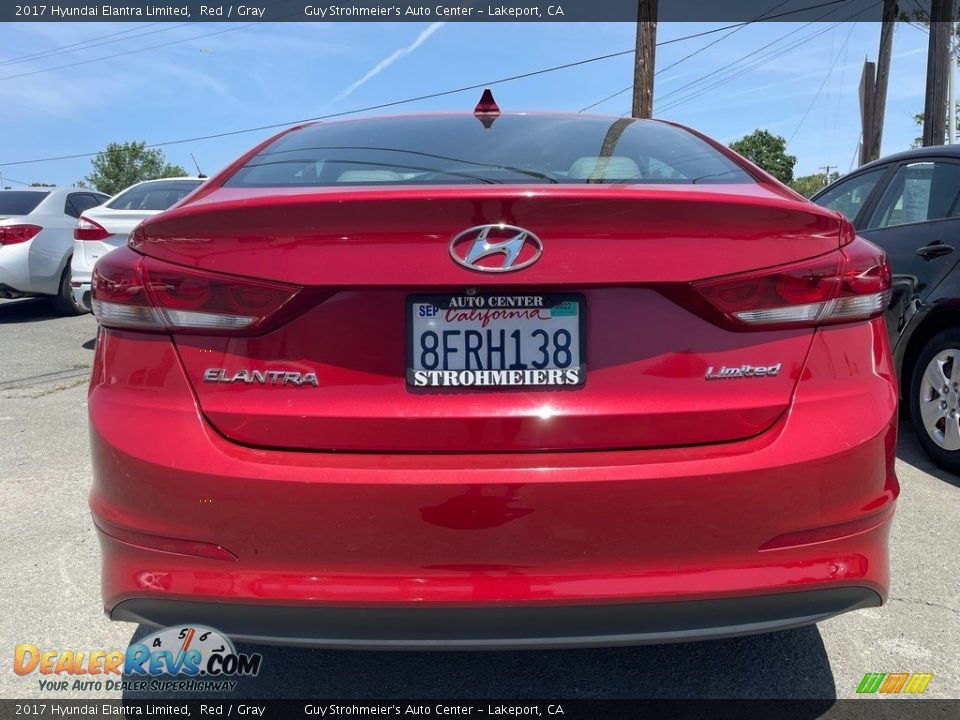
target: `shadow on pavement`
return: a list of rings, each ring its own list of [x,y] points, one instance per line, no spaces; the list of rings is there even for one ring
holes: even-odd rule
[[[275,698],[335,699],[542,699],[723,698],[740,699],[771,698],[836,699],[836,688],[826,651],[817,627],[719,641],[622,648],[501,652],[397,652],[335,651],[238,644],[237,651],[264,655],[259,677],[240,679],[235,692],[210,699]],[[140,625],[129,642],[138,641],[155,630]],[[124,692],[124,699],[154,698],[156,693]],[[167,694],[166,699],[191,699],[192,694]],[[124,680],[138,679],[125,675]]]
[[[948,484],[960,488],[960,477],[948,471],[941,468],[932,461],[923,449],[918,440],[912,423],[907,419],[901,421],[898,428],[899,438],[898,437],[897,455],[898,459]]]
[[[53,308],[51,303],[45,298],[26,298],[17,300],[0,302],[0,324],[23,323],[58,319],[62,317]]]

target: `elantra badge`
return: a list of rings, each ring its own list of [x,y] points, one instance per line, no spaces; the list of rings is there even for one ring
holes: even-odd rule
[[[242,369],[232,373],[222,368],[207,368],[203,375],[203,381],[210,383],[238,383],[268,385],[294,386],[298,387],[307,385],[317,387],[318,381],[316,372],[300,373],[301,372],[270,370],[266,371]]]
[[[717,371],[712,365],[707,370],[705,376],[705,380],[715,380],[732,379],[748,377],[773,377],[778,375],[781,369],[782,363],[776,363],[775,365],[767,366],[761,366],[743,365],[739,367],[727,367],[722,365]]]
[[[543,250],[542,242],[535,234],[523,228],[505,224],[493,224],[472,227],[465,230],[455,236],[450,243],[449,252],[454,261],[466,268],[480,272],[495,273],[515,271],[528,267],[539,259]]]

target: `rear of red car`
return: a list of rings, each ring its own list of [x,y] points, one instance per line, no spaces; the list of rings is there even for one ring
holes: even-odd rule
[[[898,489],[894,472],[896,388],[881,314],[890,297],[887,259],[838,216],[806,202],[691,131],[660,123],[578,116],[504,115],[493,120],[454,115],[367,120],[297,128],[256,148],[179,206],[143,223],[125,248],[103,258],[94,271],[94,307],[101,324],[89,401],[95,479],[90,499],[103,550],[103,595],[111,617],[157,624],[204,622],[237,638],[338,647],[467,647],[638,643],[724,636],[796,626],[884,601],[888,584],[887,535]]]

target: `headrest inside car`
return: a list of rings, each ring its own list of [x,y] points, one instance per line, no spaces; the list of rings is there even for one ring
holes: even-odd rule
[[[337,181],[347,183],[380,182],[397,182],[402,180],[402,176],[396,172],[385,170],[349,170],[340,174]]]
[[[628,157],[618,156],[608,157],[585,157],[577,159],[571,166],[568,172],[568,178],[575,179],[603,180],[608,179],[634,179],[640,177],[640,169],[636,162]]]

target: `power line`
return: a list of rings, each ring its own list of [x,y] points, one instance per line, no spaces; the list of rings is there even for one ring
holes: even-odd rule
[[[859,16],[863,9],[821,30],[801,38],[783,48],[775,50],[760,56],[757,62],[742,68],[735,67],[745,60],[762,52],[821,21],[841,8],[836,7],[807,22],[782,36],[750,52],[724,67],[718,68],[675,89],[658,98],[661,102],[701,83],[711,77],[721,75],[720,79],[705,88],[698,89],[671,103],[666,108],[660,107],[661,111],[669,110],[697,98],[701,97],[703,92],[709,91],[738,78],[756,68],[835,28],[842,22]],[[878,0],[874,5],[879,4],[883,0]]]
[[[597,106],[632,89],[633,85],[632,83],[625,88],[614,93],[579,110],[578,112],[582,113]],[[738,23],[733,25],[727,26],[702,33],[699,36],[716,33],[727,29],[734,28],[732,32],[717,40],[713,41],[710,45],[714,44],[744,27],[748,23]],[[656,43],[656,48],[676,41],[676,39],[668,41],[664,41]],[[695,36],[687,36],[679,39],[689,39]],[[680,62],[696,54],[696,52],[681,60]],[[659,75],[661,71],[655,71],[654,76]]]
[[[125,30],[54,48],[0,62],[0,67],[13,64],[52,57],[128,40],[141,38],[190,25],[192,23],[185,22],[166,26],[136,35],[108,40],[103,39],[134,32],[155,25],[155,23],[149,23]],[[72,63],[16,75],[0,77],[0,79],[11,79],[90,63],[143,51],[164,47],[178,43],[231,31],[242,26],[260,24],[256,22],[250,22],[225,30],[202,34],[170,42]],[[268,8],[280,4],[286,0],[277,0],[264,6]],[[292,13],[277,19],[282,20],[297,14]],[[92,42],[96,40],[105,40],[102,42]],[[76,47],[83,44],[86,47]]]
[[[6,76],[0,76],[0,80],[7,80],[31,76],[57,70],[69,68],[142,52],[153,49],[161,48],[180,43],[234,31],[249,26],[259,24],[256,20],[225,29],[193,36],[155,45],[133,49],[109,55],[57,66]]]
[[[748,24],[747,22],[736,25],[732,31],[700,48],[668,66],[654,72],[655,77],[702,52],[737,32]],[[633,82],[624,88],[595,102],[580,109],[578,112],[582,113],[593,108],[629,91],[633,88]]]
[[[750,64],[739,66],[741,62],[774,45],[778,44],[802,28],[796,30],[746,55],[723,67],[689,82],[667,93],[661,98],[661,102],[679,95],[676,99],[659,108],[661,114],[693,100],[702,98],[705,93],[739,78],[743,75],[793,50],[823,33],[835,28],[840,23],[835,23],[823,31],[810,34],[783,47],[760,56]],[[700,87],[695,87],[712,77],[716,78],[710,84]]]
[[[697,89],[678,99],[664,107],[660,107],[660,112],[667,111],[698,98],[702,97],[704,93],[730,82],[817,37],[836,28],[843,22],[847,21],[860,14],[862,10],[854,14],[831,24],[827,27],[803,37],[783,48],[772,51],[759,57],[757,61],[742,68],[734,67],[744,60],[782,41],[788,37],[806,28],[822,19],[826,14],[814,21],[809,22],[772,42],[753,51],[735,61],[728,66],[709,73],[666,94],[661,100],[679,93],[700,83],[710,77],[726,72],[726,76],[703,88]],[[872,5],[879,5],[883,0],[878,0]]]
[[[709,32],[717,32],[734,27],[731,31],[720,38],[716,39],[690,54],[673,63],[667,67],[653,72],[655,77],[690,58],[696,55],[742,29],[749,23],[744,22],[735,25],[717,29]],[[578,112],[582,113],[629,91],[633,88],[633,82],[624,88],[609,95],[604,98],[582,108]],[[656,43],[658,47],[664,43]]]
[[[80,45],[85,45],[95,40],[127,34],[143,28],[151,27],[152,23],[148,23],[120,31],[57,47],[5,60],[0,62],[0,66],[18,63],[23,61],[42,58],[52,55],[59,54],[63,51],[70,52],[74,52],[77,50],[67,50],[70,48],[75,48]],[[129,38],[123,38],[121,40],[131,39]],[[76,48],[79,49],[89,49],[87,48]],[[116,42],[120,40],[109,41]]]
[[[134,49],[99,57],[7,76],[0,76],[0,80],[14,79],[87,64],[155,49],[234,31],[241,28],[262,24],[256,21],[243,23],[226,29],[201,34],[164,43]],[[170,26],[150,31],[139,35],[121,39],[138,39],[153,34],[163,32],[190,24],[191,23],[180,23]],[[111,40],[79,49],[86,49],[116,42],[119,40]],[[280,17],[277,21],[294,16],[296,12]],[[265,6],[271,7],[285,0],[277,0]],[[53,56],[60,53],[52,52],[47,56]],[[12,63],[14,61],[9,61],[0,65]],[[74,52],[73,49],[66,52]]]
[[[340,112],[242,129],[194,137],[148,144],[146,147],[151,148],[219,138],[339,117],[388,108],[410,103],[447,96],[467,91],[527,78],[633,53],[634,48],[589,58],[525,73],[457,88]],[[81,158],[95,156],[98,152],[87,152],[59,156],[1,163],[0,166],[20,165]],[[660,44],[669,44],[699,37],[727,29],[732,26],[725,27],[671,39]]]
[[[631,49],[585,59],[502,78],[404,99],[312,117],[275,123],[248,128],[188,138],[154,143],[145,146],[149,148],[213,139],[311,122],[388,108],[420,101],[442,97],[557,71],[629,54],[635,51]],[[95,156],[98,152],[87,152],[66,155],[19,161],[0,163],[0,166],[20,165],[51,161],[72,159]]]
[[[736,33],[751,23],[761,20],[769,13],[785,4],[788,0],[783,0],[753,20],[718,29],[710,32],[719,32],[726,29],[733,28],[730,32],[701,47],[669,65],[654,72],[654,78],[699,54]],[[632,83],[624,88],[582,108],[578,112],[582,113],[604,103],[629,91],[634,87]]]
[[[853,22],[841,47],[834,57],[825,76],[814,97],[799,121],[796,128],[786,141],[790,143],[799,131],[815,105],[826,85],[841,56],[849,41],[856,26],[857,22]]]
[[[695,89],[664,107],[660,111],[668,110],[696,98],[702,97],[702,93],[720,86],[794,49],[825,32],[837,27],[839,23],[832,24],[827,29],[809,34],[781,48],[775,49],[762,55],[763,51],[781,43],[791,36],[800,32],[816,22],[814,21],[801,26],[770,42],[746,54],[729,64],[704,75],[668,92],[658,100],[662,101],[672,97],[679,95],[711,78],[720,75],[719,79],[706,87]],[[760,54],[754,63],[744,66],[740,66],[741,62]]]
[[[839,124],[839,118],[845,86],[845,76],[849,51],[849,47],[844,50],[841,68],[840,79],[834,107],[831,125],[831,143],[836,140]],[[821,142],[820,149],[823,154],[826,144],[826,139],[825,134],[821,136]]]
[[[854,165],[859,155],[863,134],[861,129],[861,132],[856,143],[853,156],[849,167],[848,172],[853,170]]]
[[[634,53],[635,48],[607,54],[515,75],[456,88],[324,115],[193,137],[147,144],[146,148],[154,148],[220,138],[340,117],[389,108],[421,101],[443,97],[536,76]],[[97,155],[98,151],[0,163],[0,167],[83,158]],[[665,45],[696,38],[726,30],[745,23],[736,24],[662,41],[658,45]],[[850,0],[831,0],[823,3],[771,16],[765,19],[772,19],[812,9],[848,2]],[[238,29],[252,23],[209,34],[211,35]]]

